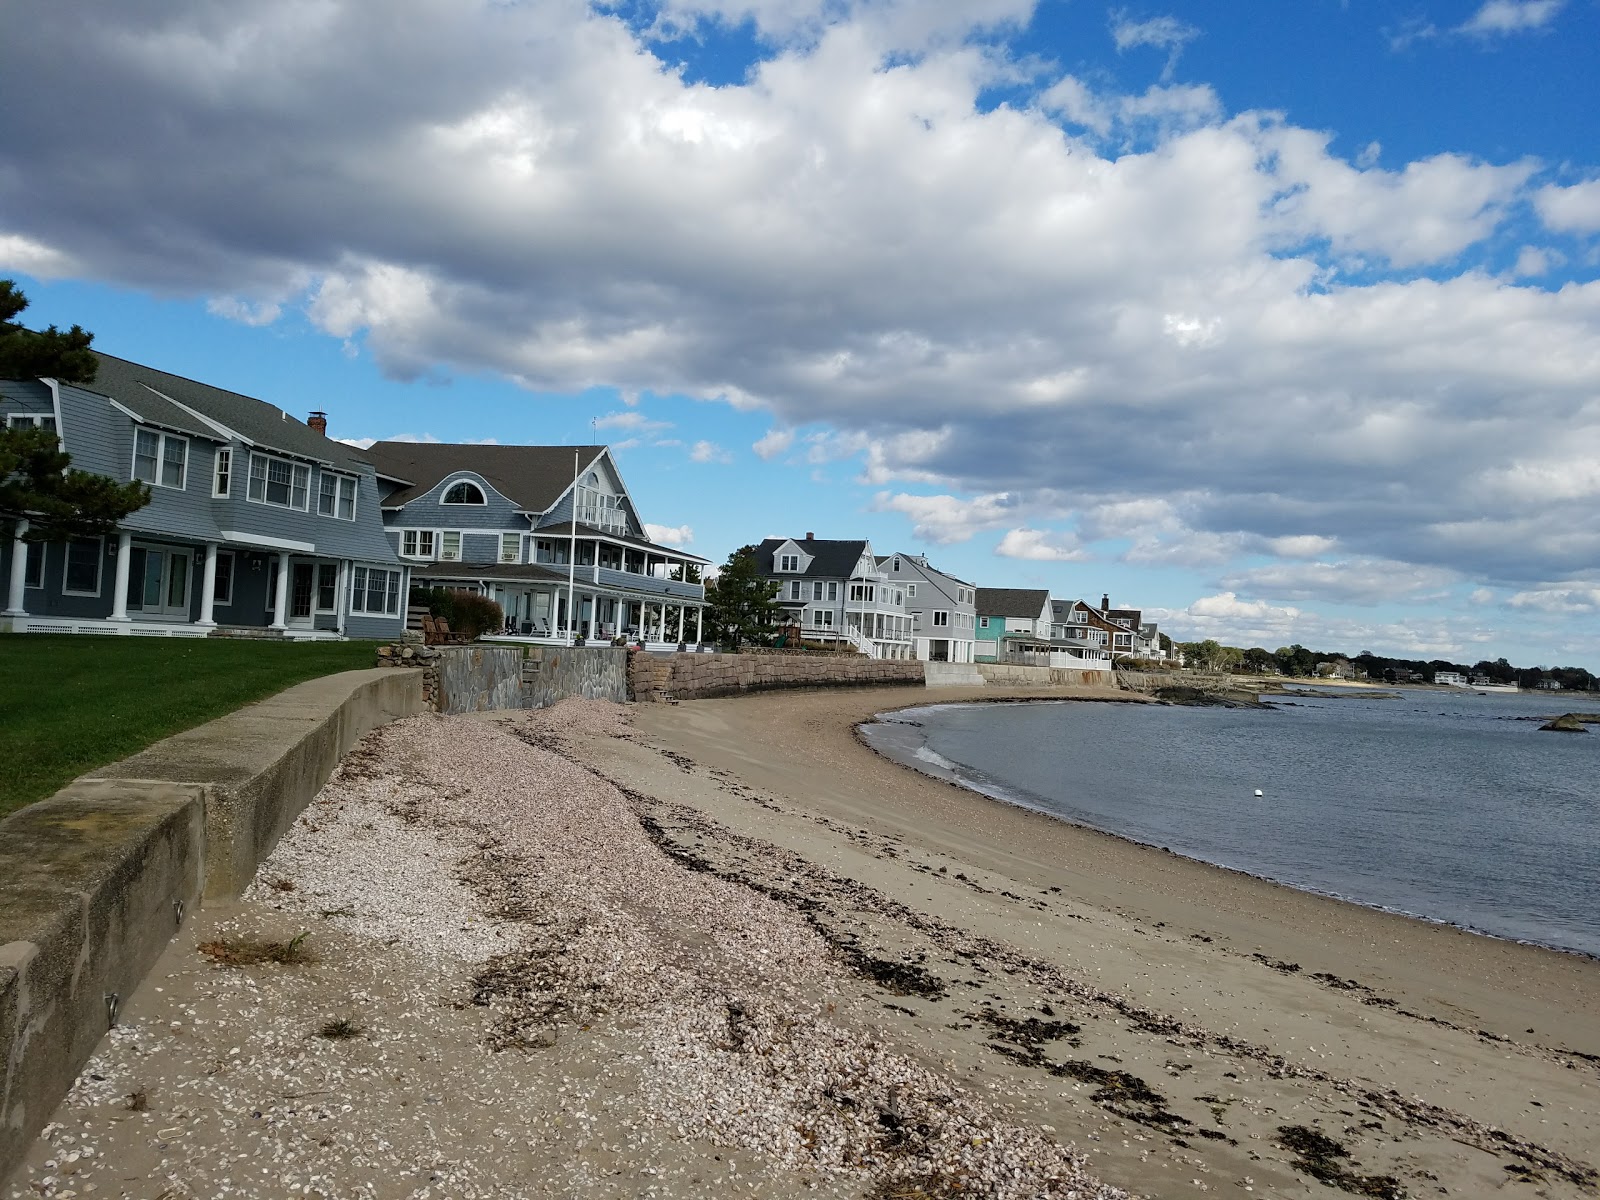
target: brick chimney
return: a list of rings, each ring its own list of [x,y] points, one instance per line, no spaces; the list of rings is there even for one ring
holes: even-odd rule
[[[807,531],[805,537],[805,541],[811,541],[815,540],[815,534],[811,531]]]
[[[1103,594],[1101,607],[1103,612],[1108,610],[1111,608],[1109,594]]]
[[[309,428],[321,435],[327,436],[327,414],[322,411],[311,411],[306,422]]]

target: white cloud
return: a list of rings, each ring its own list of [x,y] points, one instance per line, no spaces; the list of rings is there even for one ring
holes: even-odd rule
[[[1514,609],[1531,609],[1554,614],[1587,614],[1600,612],[1600,588],[1592,585],[1571,585],[1562,587],[1522,591],[1511,596],[1507,603]]]
[[[1564,0],[1487,0],[1474,14],[1458,28],[1458,32],[1481,37],[1499,36],[1542,29],[1552,22],[1564,6]]]
[[[606,414],[595,419],[593,423],[596,429],[615,429],[637,434],[649,434],[673,428],[673,422],[650,418],[637,409],[632,408]]]
[[[1552,268],[1561,264],[1564,260],[1561,255],[1550,249],[1532,246],[1522,246],[1512,270],[1513,275],[1520,278],[1537,278],[1548,274]]]
[[[1222,586],[1280,600],[1309,601],[1370,606],[1428,597],[1453,585],[1460,578],[1453,572],[1438,568],[1413,566],[1388,560],[1362,559],[1354,560],[1275,563],[1225,574]]]
[[[674,527],[645,523],[644,527],[647,538],[656,544],[682,549],[692,544],[694,540],[693,528],[686,524]]]
[[[1568,186],[1548,185],[1539,189],[1534,196],[1535,206],[1544,224],[1553,231],[1571,233],[1589,233],[1600,231],[1600,178]]]
[[[381,439],[367,437],[350,439],[348,438],[335,438],[334,440],[358,449],[366,449]]]
[[[1033,561],[1058,562],[1083,562],[1091,557],[1073,534],[1061,534],[1037,529],[1017,528],[1007,531],[995,550],[997,556]]]
[[[71,274],[77,269],[70,255],[27,237],[0,232],[0,271],[23,273],[37,278],[48,279]]]
[[[282,314],[282,304],[272,301],[260,301],[252,302],[236,296],[217,296],[207,299],[207,310],[213,314],[238,323],[250,326],[262,326],[274,323]]]
[[[690,460],[697,463],[706,463],[727,464],[733,461],[732,454],[714,442],[707,440],[700,440],[695,442],[690,451]]]
[[[968,540],[982,530],[997,527],[1015,518],[1019,498],[1009,493],[994,493],[966,499],[952,495],[935,495],[891,494],[884,492],[878,494],[872,506],[874,511],[903,513],[913,521],[913,537],[942,545]]]
[[[1147,46],[1166,50],[1169,56],[1162,77],[1170,77],[1183,50],[1201,31],[1176,17],[1162,16],[1141,20],[1132,19],[1125,10],[1113,10],[1111,14],[1111,32],[1114,44],[1119,52],[1138,47]]]
[[[781,429],[775,428],[770,430],[755,442],[752,446],[753,451],[763,460],[769,460],[787,452],[794,443],[796,433],[791,429]]]

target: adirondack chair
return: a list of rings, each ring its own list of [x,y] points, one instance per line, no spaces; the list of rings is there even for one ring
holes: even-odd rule
[[[452,632],[446,619],[425,615],[421,618],[426,645],[446,645],[463,644],[470,640],[467,635]]]

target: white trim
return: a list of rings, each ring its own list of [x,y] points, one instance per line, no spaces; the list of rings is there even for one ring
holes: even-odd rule
[[[213,430],[221,437],[228,440],[237,440],[253,445],[249,439],[200,412],[151,386],[141,380],[140,384],[155,395],[192,416]]]
[[[498,495],[498,491],[488,486],[481,476],[477,476],[473,473],[463,473],[449,477],[439,485],[438,492],[439,498],[436,503],[441,506],[460,507],[487,507],[489,491],[494,491]],[[470,483],[483,498],[481,502],[467,501],[449,502],[446,497],[450,489],[460,483]]]
[[[67,447],[63,422],[59,383],[55,378],[42,377],[41,381],[49,388],[52,398],[52,406],[55,418],[56,432],[59,447],[64,451]]]
[[[297,460],[278,454],[252,449],[247,457],[246,494],[244,498],[247,502],[294,512],[311,512],[312,483],[310,466],[305,459]],[[275,459],[288,465],[291,469],[291,479],[289,483],[289,503],[281,504],[268,499],[268,489],[271,485],[270,470],[263,478],[262,498],[258,499],[251,495],[254,474],[253,465],[257,456],[270,464]],[[294,470],[306,470],[305,487],[306,505],[293,504]]]
[[[129,418],[137,425],[143,425],[186,438],[205,438],[209,436],[195,430],[185,429],[145,417],[110,397],[105,397],[109,405]]]
[[[79,538],[69,539],[64,542],[64,553],[61,595],[68,596],[99,598],[103,592],[104,558],[106,553],[104,535],[93,538]],[[93,540],[98,546],[96,561],[96,586],[94,591],[71,590],[67,586],[67,577],[71,564],[71,550],[73,542],[84,542]]]
[[[323,468],[318,475],[316,512],[319,517],[355,522],[358,516],[359,488],[360,476],[327,468]],[[333,511],[325,513],[321,510],[322,492],[322,483],[324,479],[334,480],[335,486],[333,500]],[[338,511],[342,493],[342,485],[346,480],[353,485],[351,500],[351,514],[348,518],[340,516]]]
[[[234,467],[231,446],[220,446],[214,451],[213,462],[213,477],[212,498],[231,498],[231,483],[234,472]],[[226,454],[228,461],[227,475],[228,479],[228,488],[218,491],[218,480],[221,473],[219,469],[221,458]]]
[[[135,429],[134,433],[132,457],[130,463],[130,479],[146,483],[148,486],[181,491],[186,491],[192,435],[180,434],[168,431],[165,427],[157,427],[147,430]],[[146,431],[157,439],[157,450],[155,456],[154,478],[145,481],[137,475],[139,456],[139,436]],[[184,449],[180,483],[172,484],[164,482],[164,474],[167,463],[166,451],[168,440],[182,441]]]
[[[274,537],[258,534],[238,531],[222,530],[219,535],[226,541],[270,549],[296,551],[313,555],[316,550],[315,543]]]

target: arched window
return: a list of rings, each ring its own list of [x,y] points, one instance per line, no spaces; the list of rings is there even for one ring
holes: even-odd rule
[[[445,492],[442,499],[443,504],[483,505],[487,503],[483,490],[476,484],[467,480],[462,480],[451,485]]]

